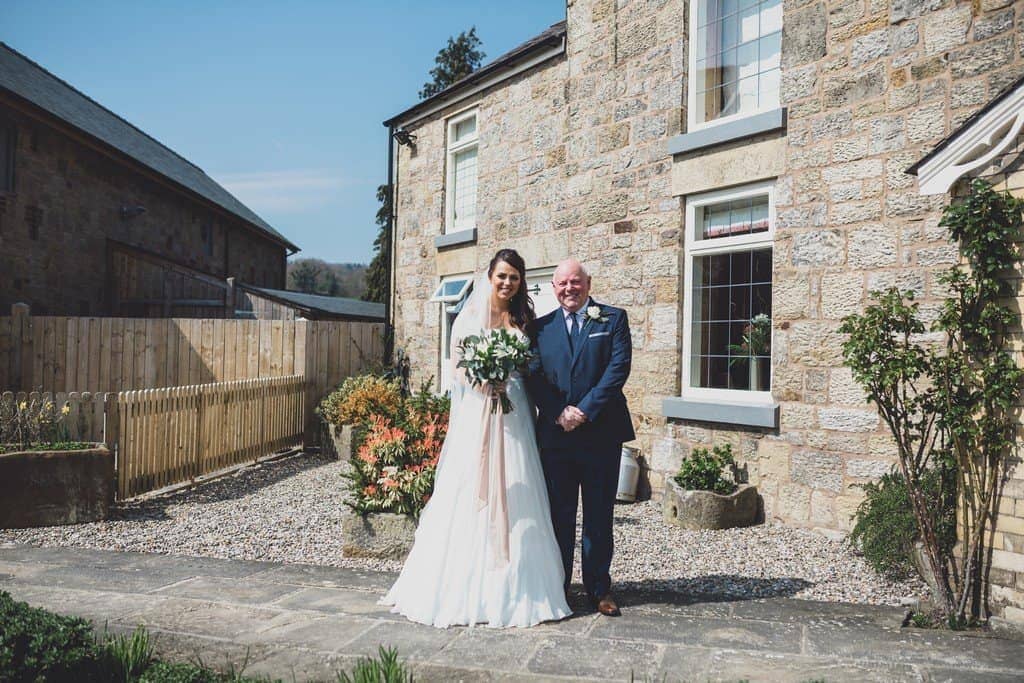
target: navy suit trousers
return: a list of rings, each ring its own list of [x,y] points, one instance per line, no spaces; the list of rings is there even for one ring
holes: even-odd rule
[[[572,576],[576,530],[576,516],[580,491],[583,497],[582,562],[583,584],[591,598],[600,598],[611,590],[610,567],[614,547],[612,529],[622,444],[604,445],[585,449],[542,448],[540,453],[549,495],[554,531],[561,551],[565,575],[565,586],[567,590]]]

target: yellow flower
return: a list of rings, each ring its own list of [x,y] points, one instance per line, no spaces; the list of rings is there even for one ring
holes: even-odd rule
[[[70,404],[66,404],[62,407],[61,411],[62,415],[68,415],[70,411]]]
[[[19,403],[18,408],[23,411],[27,409],[27,401],[23,401]]]

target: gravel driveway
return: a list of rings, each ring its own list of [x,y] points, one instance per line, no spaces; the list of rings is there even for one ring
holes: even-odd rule
[[[299,454],[246,469],[195,488],[120,505],[112,520],[71,526],[0,531],[0,544],[19,543],[40,546],[63,546],[195,556],[276,561],[398,571],[400,562],[342,558],[340,534],[345,484],[341,463],[306,454]],[[773,524],[723,531],[687,531],[663,523],[659,503],[646,502],[616,505],[615,537],[616,551],[611,571],[618,587],[746,597],[792,596],[826,601],[898,605],[902,597],[924,594],[924,585],[916,580],[899,583],[880,577],[844,542],[829,539],[812,532]],[[577,553],[576,581],[580,578]]]

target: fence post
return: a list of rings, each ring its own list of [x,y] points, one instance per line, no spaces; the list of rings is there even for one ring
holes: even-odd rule
[[[11,390],[16,391],[31,391],[31,386],[25,386],[23,373],[26,366],[31,368],[31,354],[25,353],[30,329],[30,308],[28,304],[22,303],[14,303],[11,309],[11,369],[10,379],[12,383]]]
[[[202,451],[203,437],[204,405],[205,398],[204,393],[201,388],[196,387],[196,396],[197,414],[195,436],[195,459],[193,472],[191,477],[191,481],[194,486],[198,474],[202,473],[202,462],[203,455]]]
[[[119,474],[120,462],[119,444],[120,440],[120,417],[117,393],[107,392],[104,397],[104,413],[103,442],[114,457],[114,485],[116,491]]]
[[[224,317],[227,319],[233,319],[237,317],[236,314],[237,305],[236,298],[236,277],[228,277],[226,280],[227,287],[225,292]]]

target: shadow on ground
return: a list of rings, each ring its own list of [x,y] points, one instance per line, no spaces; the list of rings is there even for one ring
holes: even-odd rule
[[[616,582],[613,593],[623,608],[643,606],[684,607],[714,603],[729,603],[772,598],[789,598],[814,584],[801,578],[755,578],[736,575],[705,575],[700,577]],[[578,614],[590,614],[595,611],[586,597],[581,585],[575,584],[571,592],[571,604]],[[709,586],[723,586],[719,590],[710,590]],[[673,587],[670,591],[664,586],[670,581]]]
[[[299,453],[281,459],[242,469],[219,478],[202,482],[196,486],[147,498],[132,500],[116,504],[110,521],[127,520],[151,520],[156,521],[169,519],[166,509],[183,503],[187,497],[189,504],[213,504],[230,500],[237,500],[240,496],[239,489],[244,489],[246,496],[257,495],[261,490],[271,487],[308,470],[325,466],[337,462],[326,456],[313,453]]]

